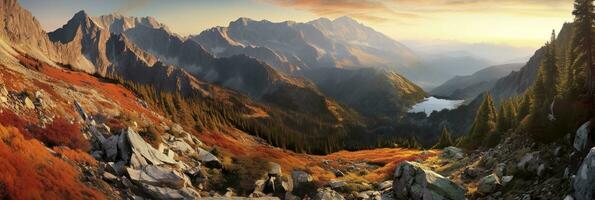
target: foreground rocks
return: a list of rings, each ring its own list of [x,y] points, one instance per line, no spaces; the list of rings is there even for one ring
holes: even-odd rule
[[[456,200],[465,198],[463,188],[462,188],[447,178],[442,176],[420,164],[415,162],[405,161],[398,165],[395,171],[393,185],[393,190],[397,199],[411,199],[415,200],[428,199],[454,199]]]
[[[578,170],[575,178],[573,182],[574,196],[576,200],[591,200],[595,198],[595,147],[590,150],[590,151],[583,161]]]

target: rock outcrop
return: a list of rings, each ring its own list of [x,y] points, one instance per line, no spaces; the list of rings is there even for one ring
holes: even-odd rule
[[[411,199],[415,200],[428,199],[444,199],[461,200],[465,198],[465,192],[462,188],[447,178],[442,176],[420,164],[415,162],[405,161],[398,165],[395,171],[393,185],[393,189],[396,199]]]
[[[590,149],[590,151],[584,159],[577,172],[576,176],[573,181],[574,197],[577,200],[592,200],[595,196],[595,147]]]

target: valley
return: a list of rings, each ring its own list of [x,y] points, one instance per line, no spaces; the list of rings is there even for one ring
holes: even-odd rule
[[[47,29],[47,19],[38,18],[40,2],[0,0],[0,175],[0,199],[255,199],[314,200],[375,199],[387,200],[538,199],[591,200],[595,194],[595,137],[592,127],[595,93],[592,45],[594,15],[592,0],[576,0],[572,11],[573,21],[565,24],[524,62],[524,48],[494,44],[432,44],[425,46],[410,41],[401,42],[378,30],[379,26],[360,15],[346,15],[330,19],[323,15],[316,19],[300,22],[288,17],[284,21],[235,17],[224,26],[216,26],[188,34],[179,34],[178,23],[165,23],[161,17],[131,15],[124,12],[109,13],[83,10],[66,15],[68,19],[52,30]],[[377,5],[366,1],[357,7]]]

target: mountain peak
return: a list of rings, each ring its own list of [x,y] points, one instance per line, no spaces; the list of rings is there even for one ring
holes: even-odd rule
[[[74,14],[73,18],[81,19],[82,18],[87,18],[88,16],[88,15],[85,10],[82,10],[78,11],[78,12]]]
[[[347,16],[343,16],[338,18],[337,18],[332,22],[337,22],[341,23],[341,22],[345,23],[360,24],[360,23],[351,17]]]

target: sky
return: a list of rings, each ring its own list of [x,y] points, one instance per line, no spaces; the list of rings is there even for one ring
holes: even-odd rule
[[[333,19],[342,16],[349,16],[399,41],[412,41],[429,43],[442,42],[501,45],[523,48],[536,48],[544,44],[549,38],[552,29],[560,29],[563,23],[572,21],[572,0],[173,0],[169,1],[151,0],[105,0],[101,1],[91,0],[20,0],[21,5],[28,9],[41,23],[46,31],[52,31],[61,26],[79,10],[84,10],[91,15],[99,15],[117,12],[122,14],[134,16],[152,16],[169,27],[172,31],[182,35],[197,34],[206,29],[216,26],[224,26],[240,17],[246,17],[258,20],[264,19],[275,22],[288,21],[306,22],[322,17]]]

